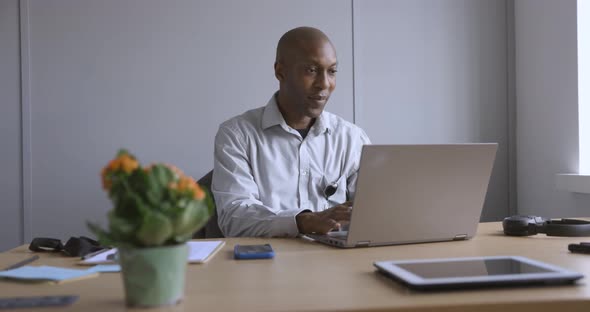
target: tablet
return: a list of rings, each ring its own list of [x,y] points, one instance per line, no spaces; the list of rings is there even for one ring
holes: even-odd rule
[[[442,259],[429,259],[374,262],[374,266],[382,273],[404,284],[411,289],[422,290],[465,289],[478,287],[499,286],[506,286],[554,284],[569,284],[583,277],[582,274],[520,256],[494,256],[492,257],[450,258]]]

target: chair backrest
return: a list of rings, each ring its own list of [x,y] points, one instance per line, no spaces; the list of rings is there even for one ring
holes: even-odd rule
[[[221,231],[218,224],[217,210],[214,206],[214,213],[207,223],[205,227],[198,231],[193,235],[193,238],[223,238],[224,236]],[[197,181],[198,184],[204,186],[209,190],[211,190],[212,178],[213,172],[212,170],[202,177]],[[214,196],[210,191],[212,197]],[[214,198],[212,198],[212,199],[214,203]]]

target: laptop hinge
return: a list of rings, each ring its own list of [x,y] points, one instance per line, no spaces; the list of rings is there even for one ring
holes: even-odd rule
[[[368,247],[370,245],[370,241],[358,241],[355,246],[356,247]]]
[[[452,239],[456,241],[457,240],[463,240],[467,239],[467,234],[458,234]]]

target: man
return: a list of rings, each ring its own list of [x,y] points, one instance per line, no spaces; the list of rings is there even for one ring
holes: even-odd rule
[[[336,85],[337,59],[335,49],[326,35],[316,28],[301,27],[288,31],[279,40],[274,67],[275,75],[279,82],[279,91],[273,95],[266,106],[246,112],[223,123],[216,134],[212,189],[216,203],[220,228],[226,237],[242,236],[293,237],[300,233],[325,233],[339,228],[349,220],[351,208],[349,200],[353,200],[362,145],[371,143],[363,130],[335,115],[323,110]]]

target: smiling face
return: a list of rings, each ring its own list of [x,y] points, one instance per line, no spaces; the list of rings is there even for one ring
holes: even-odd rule
[[[288,51],[283,53],[277,60],[275,64],[275,74],[280,83],[279,98],[278,97],[279,107],[287,123],[292,127],[299,129],[308,127],[314,118],[319,117],[336,86],[337,59],[335,49],[325,35],[305,40],[295,40],[289,47]]]

